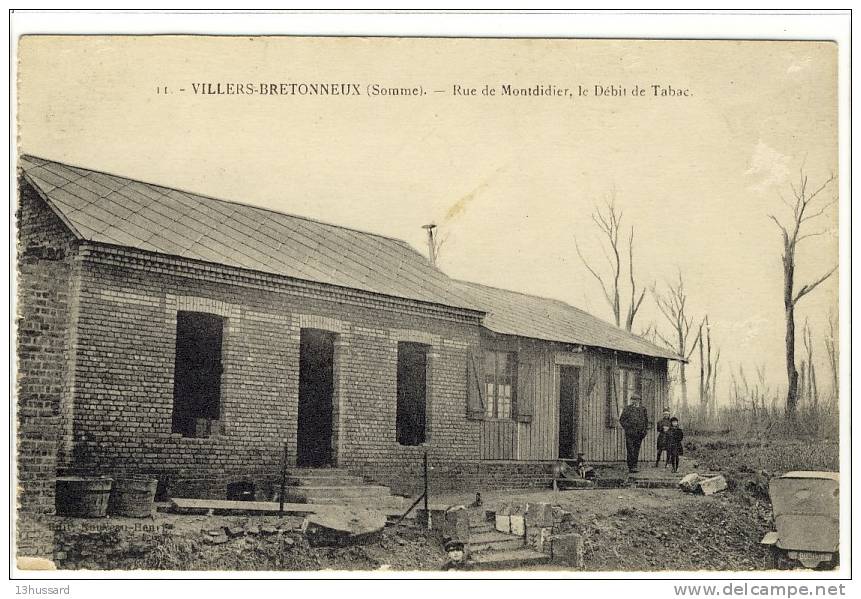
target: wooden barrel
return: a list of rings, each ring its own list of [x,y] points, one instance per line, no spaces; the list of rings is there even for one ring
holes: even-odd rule
[[[110,496],[110,504],[109,509],[111,514],[130,517],[147,517],[151,515],[158,482],[157,479],[141,478],[117,478]]]
[[[105,477],[91,477],[65,476],[57,478],[56,484],[55,503],[57,514],[63,516],[67,516],[93,518],[105,517],[113,480]]]

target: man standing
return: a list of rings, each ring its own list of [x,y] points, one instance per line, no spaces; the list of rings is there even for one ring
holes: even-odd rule
[[[620,417],[620,423],[625,432],[627,459],[627,464],[629,472],[633,473],[638,471],[637,467],[640,449],[642,442],[646,435],[648,426],[648,417],[646,408],[641,405],[641,398],[636,393],[630,397],[630,403],[624,408]]]

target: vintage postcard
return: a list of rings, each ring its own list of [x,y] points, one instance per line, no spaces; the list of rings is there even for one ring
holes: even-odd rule
[[[822,41],[30,34],[17,39],[15,250],[15,553],[20,567],[113,571],[359,572],[577,574],[673,572],[836,572],[847,563],[848,538],[841,538],[838,511],[848,472],[840,472],[840,266],[840,180],[838,145],[838,43]]]

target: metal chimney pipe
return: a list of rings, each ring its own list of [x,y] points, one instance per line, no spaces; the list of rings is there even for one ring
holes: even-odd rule
[[[421,227],[427,230],[428,238],[427,240],[428,244],[428,254],[431,265],[436,266],[436,252],[434,236],[434,232],[436,225],[431,223],[431,224],[424,225]]]

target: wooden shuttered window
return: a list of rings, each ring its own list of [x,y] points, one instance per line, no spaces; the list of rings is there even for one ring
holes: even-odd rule
[[[527,423],[532,421],[533,409],[533,398],[534,382],[532,378],[535,371],[531,360],[528,360],[528,356],[521,352],[518,356],[517,389],[515,408],[515,419],[519,422]]]
[[[482,419],[485,417],[486,405],[486,400],[484,394],[484,380],[481,361],[478,352],[470,348],[467,354],[467,417],[473,419]]]

